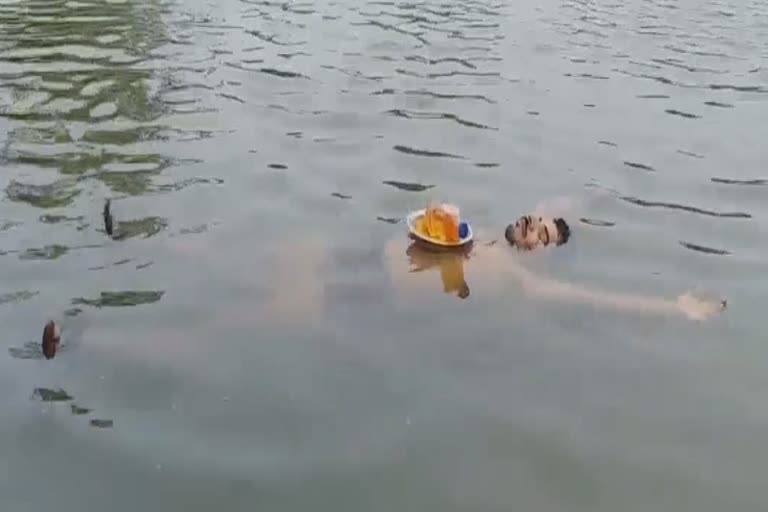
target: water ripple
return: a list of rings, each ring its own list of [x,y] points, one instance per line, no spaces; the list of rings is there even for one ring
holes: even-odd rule
[[[710,179],[714,183],[730,185],[747,186],[764,186],[768,185],[768,179],[753,179],[743,180],[727,178],[722,178],[714,177]]]
[[[709,216],[727,218],[752,218],[752,215],[744,212],[722,212],[695,207],[676,203],[644,200],[629,196],[625,196],[620,198],[629,203],[639,206],[653,208],[661,208],[684,211]]]
[[[483,129],[495,130],[497,129],[480,123],[472,122],[461,118],[454,114],[448,113],[419,112],[400,109],[393,109],[386,112],[387,114],[408,119],[413,119],[436,120],[443,119],[450,120],[461,125],[474,128]]]
[[[465,157],[458,155],[437,151],[415,148],[403,145],[396,145],[392,148],[399,152],[411,155],[419,156],[432,157],[438,157],[458,159],[465,159]]]
[[[718,249],[697,244],[686,242],[680,241],[679,244],[688,249],[698,252],[706,254],[715,255],[730,255],[731,252],[722,249]]]

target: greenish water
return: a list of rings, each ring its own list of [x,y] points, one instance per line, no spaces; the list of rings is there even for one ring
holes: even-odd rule
[[[0,511],[105,510],[342,510],[709,511],[765,509],[768,462],[768,354],[762,321],[768,233],[763,126],[768,110],[768,9],[764,3],[669,1],[420,2],[112,1],[0,0],[0,403]],[[534,297],[504,270],[516,261],[539,274],[584,286],[670,298],[696,288],[728,298],[727,314],[704,323]],[[402,218],[434,197],[456,202],[478,232],[470,259],[437,257],[410,248]],[[572,242],[536,257],[517,254],[497,240],[508,222],[541,204],[568,217]],[[64,326],[63,347],[54,360],[41,359],[38,340],[49,317]],[[116,232],[106,235],[101,210],[110,198]],[[454,292],[463,279],[471,293],[462,301]]]

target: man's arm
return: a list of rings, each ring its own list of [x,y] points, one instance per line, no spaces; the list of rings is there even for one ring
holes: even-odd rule
[[[589,304],[600,307],[607,307],[632,312],[672,316],[683,315],[690,319],[697,320],[705,320],[723,311],[726,305],[725,301],[709,301],[696,297],[690,293],[685,293],[674,299],[668,299],[662,297],[620,293],[594,288],[589,288],[537,275],[524,267],[516,257],[508,258],[509,264],[507,268],[511,275],[521,282],[526,292],[542,299]]]

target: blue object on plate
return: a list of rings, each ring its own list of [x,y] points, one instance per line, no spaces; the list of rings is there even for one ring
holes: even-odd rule
[[[468,226],[466,222],[461,222],[459,226],[459,236],[462,240],[463,239],[467,236],[469,231]]]

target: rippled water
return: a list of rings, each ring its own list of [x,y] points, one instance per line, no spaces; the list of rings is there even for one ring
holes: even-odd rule
[[[3,511],[160,510],[485,510],[684,511],[762,510],[766,504],[768,355],[761,318],[768,244],[766,151],[761,128],[768,113],[768,8],[764,2],[662,0],[529,2],[459,1],[183,2],[0,0],[0,316],[3,354],[0,358],[0,504]],[[515,258],[537,273],[585,286],[668,297],[696,288],[728,298],[726,315],[706,323],[533,298],[504,271]],[[402,217],[435,197],[456,202],[475,227],[479,240],[469,258],[429,255],[407,245]],[[492,243],[514,217],[541,205],[570,219],[573,241],[534,260]],[[64,346],[54,360],[41,359],[38,340],[48,317],[64,325]],[[101,211],[109,198],[114,218],[113,237],[106,234]]]

